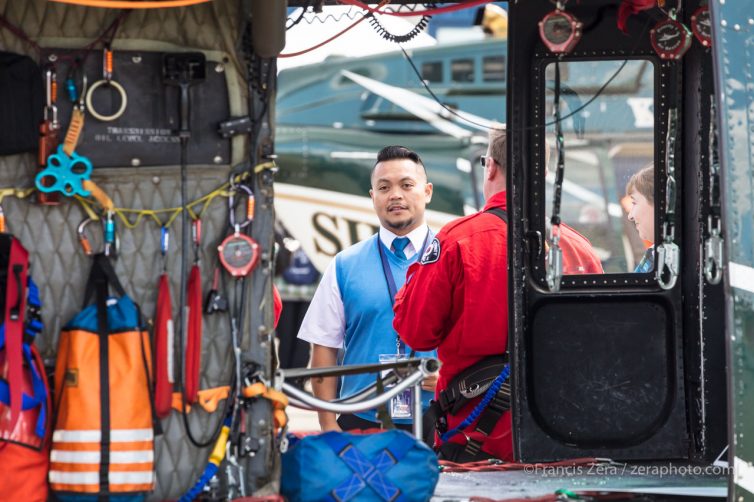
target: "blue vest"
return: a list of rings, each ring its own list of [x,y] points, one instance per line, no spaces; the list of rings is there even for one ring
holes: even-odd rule
[[[344,307],[345,319],[344,365],[379,363],[379,354],[395,354],[397,334],[393,328],[393,315],[392,304],[377,245],[382,246],[389,263],[398,291],[404,284],[408,267],[419,258],[419,251],[407,260],[400,259],[379,240],[379,233],[343,251],[336,256],[336,277]],[[340,388],[340,397],[350,396],[375,382],[376,374],[344,375]],[[376,422],[376,411],[371,411],[356,413],[359,417]],[[425,409],[433,396],[431,392],[422,391],[422,398]],[[416,352],[416,357],[437,357],[436,351],[430,352]],[[408,354],[412,349],[402,343],[402,353]],[[410,420],[393,420],[397,423],[410,423]]]

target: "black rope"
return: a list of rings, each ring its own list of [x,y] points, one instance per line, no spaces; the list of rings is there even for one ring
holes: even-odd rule
[[[580,106],[554,121],[546,123],[542,125],[536,125],[518,129],[515,131],[529,131],[551,126],[556,125],[558,120],[563,121],[576,115],[586,108],[598,98],[621,72],[627,64],[629,60],[625,59],[620,66],[600,88],[586,101]],[[403,47],[400,48],[404,56],[417,76],[419,81],[432,98],[444,109],[464,121],[475,126],[488,130],[495,130],[512,132],[514,129],[489,127],[483,124],[474,121],[466,117],[444,104],[435,94],[422,76],[412,59],[408,54]],[[637,42],[631,52],[635,51],[642,39],[652,19],[648,18],[641,33],[637,39]]]
[[[560,101],[561,89],[560,60],[556,60],[555,67],[554,100],[553,105],[554,109],[556,133],[556,145],[558,153],[558,162],[555,181],[553,199],[553,207],[550,221],[552,226],[559,225],[561,221],[559,215],[560,211],[565,162],[564,161],[564,140],[562,130],[562,119],[560,115]]]
[[[432,16],[428,15],[423,15],[417,23],[408,33],[401,35],[396,35],[388,31],[372,13],[368,15],[369,19],[369,23],[376,32],[384,39],[394,43],[404,43],[413,39],[425,30]],[[428,9],[434,7],[434,4],[423,4]]]

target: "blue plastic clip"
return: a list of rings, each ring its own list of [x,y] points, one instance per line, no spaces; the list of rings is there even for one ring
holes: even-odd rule
[[[70,157],[63,151],[63,145],[59,145],[56,153],[49,156],[46,168],[37,174],[35,181],[36,186],[39,191],[47,193],[60,192],[69,197],[76,195],[88,197],[91,193],[83,188],[83,181],[88,180],[93,169],[90,159],[73,152]],[[42,180],[48,181],[46,185]]]

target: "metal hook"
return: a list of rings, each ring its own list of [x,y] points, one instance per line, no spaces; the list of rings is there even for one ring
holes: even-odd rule
[[[78,239],[86,255],[89,256],[94,255],[91,243],[88,238],[86,234],[86,227],[95,220],[91,218],[86,218],[78,225],[77,230]]]
[[[711,214],[708,218],[708,226],[710,234],[705,242],[704,263],[703,271],[708,284],[715,285],[721,283],[724,264],[723,259],[723,240],[721,234],[721,223],[719,218],[716,219],[714,226]]]
[[[660,287],[665,290],[671,290],[676,284],[679,272],[680,256],[680,250],[676,243],[667,241],[657,246],[657,262],[656,279]]]
[[[255,208],[255,201],[253,191],[248,186],[241,184],[235,186],[233,190],[231,190],[228,198],[229,216],[229,225],[237,231],[241,228],[244,228],[251,224],[253,220]],[[242,222],[237,222],[235,212],[235,199],[236,195],[239,190],[243,191],[246,195],[247,198],[245,220]]]
[[[104,255],[113,257],[117,256],[119,245],[116,233],[114,215],[114,211],[108,211],[104,225],[104,238],[105,240]]]

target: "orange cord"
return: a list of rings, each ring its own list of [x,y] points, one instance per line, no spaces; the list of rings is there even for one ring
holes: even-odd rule
[[[57,81],[56,79],[52,79],[50,87],[50,103],[55,104],[57,100],[57,94],[58,88]]]
[[[172,8],[191,6],[204,3],[207,3],[213,0],[173,0],[151,1],[115,0],[49,0],[53,2],[90,7],[108,8],[117,9],[149,9]]]

